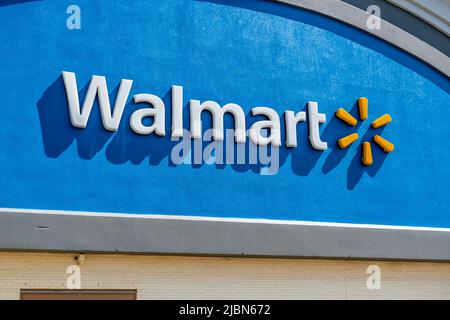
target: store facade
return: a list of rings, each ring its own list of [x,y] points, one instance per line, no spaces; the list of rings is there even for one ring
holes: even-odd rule
[[[2,100],[0,170],[0,298],[16,299],[41,295],[70,295],[67,290],[80,290],[77,297],[93,295],[143,299],[182,298],[450,298],[450,171],[449,108],[450,73],[448,35],[445,10],[429,7],[427,16],[386,1],[373,1],[370,13],[350,1],[170,1],[76,1],[13,1],[0,5],[0,38],[5,45],[0,50],[0,96]]]

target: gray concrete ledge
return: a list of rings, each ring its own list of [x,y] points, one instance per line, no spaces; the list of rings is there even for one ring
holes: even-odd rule
[[[371,5],[377,5],[380,9],[382,19],[394,25],[416,37],[445,54],[445,55],[450,56],[450,43],[446,34],[428,22],[407,10],[404,9],[398,6],[391,1],[385,0],[340,0],[365,11]]]
[[[450,78],[450,58],[439,50],[420,39],[398,27],[382,19],[381,24],[381,29],[371,29],[367,28],[367,21],[371,14],[356,7],[342,1],[336,0],[274,0],[278,2],[316,12],[348,24],[377,37],[407,52],[430,65]]]
[[[428,23],[448,36],[450,36],[450,27],[449,23],[450,11],[450,4],[448,0],[386,0],[391,2],[401,8],[415,15]]]
[[[211,220],[199,218],[194,219],[149,217],[138,217],[138,215],[98,215],[24,212],[4,212],[0,213],[0,251],[46,251],[83,252],[192,255],[278,257],[289,257],[347,259],[417,260],[438,261],[450,261],[450,229],[382,227],[336,224],[325,225],[276,221],[272,224],[267,220],[253,222],[222,219]]]

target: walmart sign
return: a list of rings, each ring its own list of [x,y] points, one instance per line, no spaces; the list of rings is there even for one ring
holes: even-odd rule
[[[81,110],[75,74],[71,72],[62,72],[64,81],[69,109],[69,113],[72,125],[78,128],[86,128],[95,98],[98,97],[102,122],[105,129],[111,131],[118,130],[133,81],[122,78],[117,94],[113,111],[110,104],[105,76],[93,76],[88,88]],[[234,135],[236,143],[246,143],[246,122],[244,112],[240,106],[234,103],[228,103],[222,107],[217,102],[209,101],[190,100],[190,137],[198,139],[202,138],[202,127],[201,112],[210,111],[212,118],[212,138],[216,141],[224,141],[224,113],[230,113],[234,119]],[[141,135],[146,135],[154,133],[159,136],[166,136],[165,119],[165,106],[160,97],[152,94],[140,93],[133,96],[134,103],[147,103],[149,107],[136,110],[131,115],[129,123],[134,133]],[[318,112],[318,102],[307,102],[308,118],[304,112],[285,111],[286,137],[286,147],[297,147],[297,131],[296,127],[299,122],[308,122],[310,144],[313,149],[322,151],[327,150],[327,142],[321,141],[319,125],[326,122],[326,115]],[[252,116],[259,115],[266,116],[266,120],[256,121],[247,132],[253,144],[265,146],[270,144],[276,147],[281,146],[281,139],[280,118],[276,111],[267,107],[253,107],[251,111]],[[172,106],[171,135],[172,139],[183,137],[183,86],[172,86],[171,92]],[[351,126],[355,126],[358,122],[353,116],[340,107],[335,114],[339,119]],[[362,163],[367,166],[373,163],[372,159],[371,144],[367,141],[363,143]],[[386,152],[392,152],[394,148],[393,144],[380,136],[376,135],[372,140]],[[358,134],[354,133],[340,139],[337,143],[341,149],[345,149],[358,139]],[[368,115],[368,98],[360,98],[358,102],[360,120],[365,120]],[[372,128],[378,128],[392,121],[390,114],[385,114],[372,123]],[[143,125],[143,118],[153,118],[152,125]],[[269,131],[269,136],[264,134]]]

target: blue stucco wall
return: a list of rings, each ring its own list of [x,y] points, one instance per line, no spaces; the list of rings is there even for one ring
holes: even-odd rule
[[[2,1],[0,11],[0,207],[75,210],[91,211],[284,219],[421,226],[450,227],[450,126],[449,80],[430,67],[382,41],[328,18],[295,8],[264,1],[207,1],[176,0],[132,1],[80,1],[76,2],[81,9],[81,30],[67,30],[66,25],[68,1]],[[160,95],[170,107],[170,87],[175,84],[184,86],[185,104],[189,99],[214,100],[221,104],[233,102],[242,106],[247,114],[254,106],[269,106],[281,114],[285,110],[303,110],[307,101],[317,101],[328,120],[320,131],[330,147],[326,152],[313,151],[308,145],[306,124],[298,126],[299,147],[295,149],[282,148],[280,173],[270,176],[259,175],[257,166],[172,165],[168,156],[173,145],[169,137],[137,136],[131,132],[127,122],[132,111],[140,107],[130,102],[127,106],[122,124],[117,134],[103,130],[96,106],[86,129],[74,129],[69,122],[66,98],[61,76],[62,70],[76,72],[82,97],[92,74],[106,76],[112,100],[121,78],[134,79],[132,94],[145,92]],[[374,146],[374,165],[367,168],[360,164],[360,142],[374,135],[367,120],[356,129],[345,126],[332,116],[339,106],[356,111],[355,104],[359,96],[369,97],[370,121],[387,112],[392,115],[394,121],[384,128],[382,135],[397,145],[395,151],[388,156]],[[346,151],[338,150],[335,144],[337,139],[356,130],[364,137]],[[168,129],[171,114],[167,109]]]

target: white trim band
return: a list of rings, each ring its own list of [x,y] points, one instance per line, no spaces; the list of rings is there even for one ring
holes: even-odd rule
[[[366,23],[370,16],[370,14],[362,10],[344,2],[337,0],[275,0],[275,1],[317,12],[353,26],[379,38],[411,54],[432,66],[450,78],[450,58],[443,53],[416,37],[394,25],[386,21],[381,19],[381,29],[368,29]]]
[[[291,220],[268,219],[254,218],[229,218],[201,216],[167,215],[160,215],[141,213],[143,214],[121,213],[99,212],[76,211],[58,210],[26,209],[11,208],[0,208],[0,214],[5,213],[23,213],[45,215],[59,215],[80,216],[120,218],[156,219],[168,220],[191,221],[218,222],[241,223],[269,224],[288,225],[311,226],[347,228],[375,229],[398,230],[422,231],[445,232],[450,232],[450,228],[428,227],[405,226],[393,225],[362,224],[354,223],[323,222],[313,221]]]
[[[450,12],[450,3],[446,0],[386,0],[405,10],[413,14],[426,22],[442,32],[448,36],[450,36],[450,26],[449,22]]]

